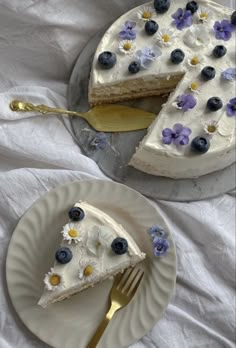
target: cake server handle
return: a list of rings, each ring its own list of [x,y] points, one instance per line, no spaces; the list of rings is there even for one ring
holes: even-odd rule
[[[83,118],[85,118],[85,116],[83,116],[83,113],[79,113],[75,111],[72,111],[59,108],[55,108],[47,106],[42,104],[38,105],[35,105],[31,103],[17,100],[13,100],[10,104],[10,109],[13,111],[25,112],[29,111],[28,112],[34,111],[32,112],[38,112],[42,114],[54,113],[61,114],[66,114],[70,115],[79,116]]]

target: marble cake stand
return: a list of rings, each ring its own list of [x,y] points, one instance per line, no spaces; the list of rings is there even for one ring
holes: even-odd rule
[[[69,121],[64,118],[65,124],[77,143],[85,154],[96,161],[101,170],[109,177],[116,181],[135,189],[146,196],[158,199],[176,201],[186,201],[201,200],[217,196],[235,189],[236,184],[236,168],[235,163],[223,170],[194,179],[174,179],[163,177],[149,175],[135,169],[127,165],[139,142],[147,131],[138,131],[122,133],[106,133],[108,138],[108,144],[104,150],[94,150],[89,144],[97,133],[82,119],[74,117],[69,119]],[[91,65],[95,50],[106,28],[101,31],[88,42],[79,56],[74,67],[70,80],[68,88],[68,105],[69,109],[79,111],[86,111],[89,109],[88,100],[88,84]],[[158,97],[154,97],[137,100],[127,103],[127,105],[133,106],[156,112],[160,110],[164,98]]]

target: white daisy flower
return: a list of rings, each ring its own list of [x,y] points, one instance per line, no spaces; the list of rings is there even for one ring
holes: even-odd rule
[[[199,48],[203,46],[209,46],[209,45],[211,41],[210,34],[206,27],[201,25],[194,25],[188,29],[183,37],[184,43],[188,46],[194,48]]]
[[[137,15],[138,19],[139,19],[146,22],[147,21],[152,20],[155,14],[155,12],[153,8],[152,7],[148,7],[146,6],[144,7],[137,12]]]
[[[202,66],[203,65],[205,61],[205,57],[200,54],[197,53],[187,58],[186,62],[187,62],[188,67],[194,68],[198,68]]]
[[[167,47],[173,44],[175,37],[174,31],[172,29],[168,28],[164,29],[163,29],[157,32],[156,36],[158,43],[161,47]]]
[[[201,86],[199,82],[195,81],[192,81],[189,85],[189,90],[190,88],[191,92],[198,94],[199,94],[201,90]]]
[[[210,120],[204,123],[204,129],[205,133],[211,136],[212,136],[218,133],[219,127],[218,123],[216,123],[218,122],[214,120]]]
[[[67,224],[63,227],[63,229],[61,233],[63,234],[63,238],[66,242],[67,240],[70,245],[73,240],[76,244],[77,243],[82,241],[81,231],[80,230],[79,223],[71,222]]]
[[[134,41],[130,40],[123,40],[121,41],[120,41],[119,45],[119,49],[122,53],[130,55],[133,54],[136,49],[136,45]]]
[[[197,14],[199,21],[203,23],[208,21],[209,18],[211,14],[211,11],[207,8],[205,7],[201,7],[197,10]]]
[[[97,256],[102,254],[102,252],[106,249],[111,248],[111,244],[114,237],[112,234],[112,232],[109,228],[104,226],[103,228],[97,227],[99,226],[94,225],[90,231],[88,232],[88,236],[86,245],[89,251],[93,254]]]
[[[98,270],[97,263],[93,260],[89,260],[86,262],[82,262],[80,265],[79,273],[78,274],[78,278],[81,280],[86,280],[90,281],[95,277]]]
[[[59,290],[64,287],[64,281],[62,275],[57,272],[54,272],[54,270],[52,267],[51,270],[45,275],[44,282],[46,286],[47,290],[52,291]]]

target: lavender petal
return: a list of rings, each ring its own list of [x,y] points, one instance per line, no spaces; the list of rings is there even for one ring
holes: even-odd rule
[[[123,30],[119,33],[119,37],[122,39],[125,39],[127,34],[127,32]]]
[[[167,128],[165,128],[162,132],[163,137],[169,137],[170,136],[171,138],[174,133],[172,130],[173,129]]]
[[[182,124],[178,124],[178,123],[174,125],[173,128],[176,134],[180,134],[181,133],[183,129],[183,125]]]
[[[159,237],[160,238],[156,238],[154,243],[153,244],[154,247],[153,250],[155,256],[164,256],[169,248],[169,244],[168,240],[164,239]]]
[[[179,19],[179,16],[180,18],[183,14],[183,9],[182,8],[178,8],[178,9],[173,15],[172,13],[172,18],[175,19]]]
[[[230,40],[231,36],[232,38],[232,33],[230,31],[226,31],[225,33],[224,31],[224,41],[226,41]]]
[[[187,127],[183,127],[183,129],[181,133],[181,135],[186,136],[188,137],[192,132],[192,130],[191,129]]]
[[[221,29],[221,25],[219,21],[216,21],[213,27],[214,31],[218,31],[217,32]]]
[[[227,104],[227,116],[230,117],[236,116],[236,110],[235,110],[233,105],[231,104]]]
[[[135,22],[127,21],[125,23],[125,27],[128,29],[129,28],[133,29],[136,25],[136,23]]]
[[[162,140],[164,144],[169,145],[173,142],[172,141],[173,138],[169,136],[170,137],[163,137]]]
[[[188,144],[189,142],[189,137],[187,136],[183,136],[185,135],[178,137],[180,138],[179,141],[179,145],[182,145],[183,146]]]
[[[236,103],[236,97],[231,99],[230,99],[229,103],[230,102],[231,105],[232,103],[235,107]]]

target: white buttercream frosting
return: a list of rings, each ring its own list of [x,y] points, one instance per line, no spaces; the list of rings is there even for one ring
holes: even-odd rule
[[[45,277],[45,288],[38,304],[44,307],[51,303],[61,300],[70,296],[107,278],[112,276],[126,268],[134,265],[145,258],[145,254],[141,252],[137,244],[124,228],[108,215],[102,211],[87,203],[83,202],[79,202],[74,205],[82,208],[85,214],[85,218],[76,224],[81,236],[81,240],[77,242],[72,240],[70,244],[68,240],[63,239],[61,243],[61,247],[66,247],[70,249],[73,255],[71,261],[65,264],[61,264],[56,261],[52,269]],[[112,241],[118,237],[125,238],[128,243],[128,252],[122,255],[118,255],[113,252],[111,248]],[[63,282],[57,286],[51,286],[49,277],[54,274],[59,276]],[[85,267],[89,267],[89,273],[85,275]]]
[[[137,22],[137,13],[141,12],[144,7],[153,7],[153,1],[130,11],[121,17],[107,30],[96,51],[90,78],[90,98],[93,93],[101,97],[104,91],[109,95],[127,93],[125,83],[141,79],[145,87],[155,78],[164,78],[168,80],[175,75],[184,76],[172,93],[156,119],[149,128],[147,135],[140,144],[136,152],[131,159],[130,164],[138,169],[151,174],[176,178],[186,178],[197,177],[224,168],[235,161],[235,117],[227,117],[226,106],[230,99],[234,98],[236,87],[235,82],[224,80],[221,75],[223,71],[229,68],[235,68],[235,30],[233,31],[231,40],[225,41],[216,39],[213,28],[215,21],[229,20],[233,10],[224,7],[209,0],[199,0],[199,11],[193,15],[193,25],[182,30],[178,30],[171,24],[173,20],[171,16],[180,8],[185,8],[186,0],[172,0],[169,11],[163,14],[154,13],[151,18],[159,24],[159,30],[152,36],[145,34],[144,25],[138,24],[135,28],[137,35],[135,42],[138,51],[146,47],[153,47],[157,46],[161,48],[162,54],[146,69],[141,69],[138,73],[133,75],[128,73],[128,64],[134,60],[135,55],[125,55],[119,52],[119,32],[126,21]],[[190,141],[195,137],[200,135],[207,136],[204,130],[205,124],[210,120],[217,122],[217,131],[211,138],[211,145],[209,151],[203,155],[192,154],[189,144],[185,146],[167,145],[162,142],[162,130],[166,128],[173,128],[173,124],[180,123],[192,130]],[[173,107],[178,96],[187,93],[193,94],[197,99],[197,104],[194,109],[184,112]],[[117,54],[117,63],[111,70],[103,70],[97,66],[97,56],[104,51],[111,51]],[[223,108],[216,112],[211,112],[206,109],[207,100],[212,97],[219,97],[224,104]],[[210,81],[202,81],[200,74],[203,66],[213,66],[216,71],[216,77]],[[181,49],[185,54],[185,60],[180,64],[174,64],[170,62],[170,54],[175,49]],[[228,51],[223,58],[215,58],[212,53],[215,45],[224,45]],[[171,45],[162,43],[160,34],[169,27],[174,33],[170,35]],[[192,82],[197,82],[199,86],[196,92],[190,87]],[[198,57],[200,63],[194,64],[190,63],[194,57]],[[200,21],[200,14],[208,14]]]

